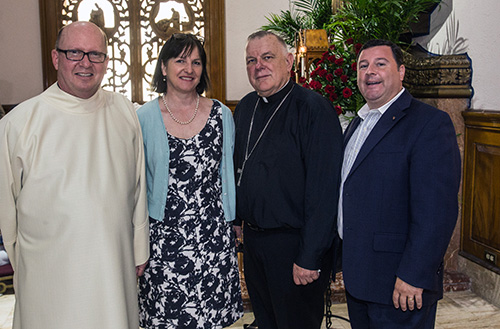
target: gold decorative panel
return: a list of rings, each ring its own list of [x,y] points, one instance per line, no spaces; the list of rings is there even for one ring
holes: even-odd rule
[[[427,53],[420,49],[412,49],[412,52],[404,52],[404,59],[406,71],[403,83],[404,85],[414,97],[429,98],[472,98],[473,90],[471,85],[472,81],[472,64],[468,54],[452,55],[442,55],[438,56]]]

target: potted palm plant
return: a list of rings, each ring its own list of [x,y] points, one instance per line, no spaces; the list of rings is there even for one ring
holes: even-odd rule
[[[307,29],[326,29],[330,35],[335,35],[337,40],[345,40],[352,38],[356,41],[361,43],[374,38],[388,39],[402,46],[408,45],[408,38],[400,38],[411,31],[412,24],[417,23],[423,12],[432,11],[442,0],[304,0],[291,0],[295,10],[285,10],[277,14],[270,13],[267,18],[268,24],[262,26],[262,30],[269,30],[275,32],[281,36],[289,46],[295,47],[295,37],[299,31]]]
[[[313,29],[324,29],[325,25],[331,23],[332,13],[332,0],[296,0],[291,2],[296,9],[292,11],[288,10],[279,12],[281,14],[270,14],[267,18],[269,24],[262,26],[262,29],[272,31],[280,35],[289,46],[294,48],[296,35],[302,30]]]
[[[434,10],[441,0],[345,0],[342,5],[331,18],[331,20],[324,28],[338,40],[345,40],[352,38],[358,42],[363,43],[371,39],[387,39],[405,48],[409,46],[412,38],[408,38],[412,30],[412,24],[418,22],[422,13]]]

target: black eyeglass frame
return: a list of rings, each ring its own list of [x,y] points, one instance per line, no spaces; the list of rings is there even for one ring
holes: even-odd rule
[[[87,52],[81,51],[83,50],[73,49],[69,49],[65,50],[58,48],[56,48],[57,51],[65,54],[66,59],[71,60],[69,61],[74,61],[78,62],[83,60],[85,56],[87,56],[88,60],[93,63],[104,63],[107,57],[107,54],[100,52],[93,51]],[[69,58],[68,56],[68,52],[72,52],[81,53],[82,55],[80,59]],[[104,56],[102,60],[103,61],[93,60],[91,59],[91,55],[98,56]]]

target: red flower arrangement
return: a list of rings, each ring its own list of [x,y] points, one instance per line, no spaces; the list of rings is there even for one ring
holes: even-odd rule
[[[343,43],[338,43],[330,46],[328,51],[325,52],[320,60],[313,64],[313,70],[310,75],[310,80],[308,83],[302,79],[303,86],[316,91],[328,99],[332,102],[338,115],[350,112],[356,114],[360,107],[363,105],[364,101],[358,89],[356,81],[357,77],[357,71],[356,56],[362,45],[358,43],[354,43],[352,39],[348,39]]]

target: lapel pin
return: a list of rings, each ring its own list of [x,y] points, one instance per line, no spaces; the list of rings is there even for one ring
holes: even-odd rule
[[[394,115],[392,119],[394,121],[396,117]]]

